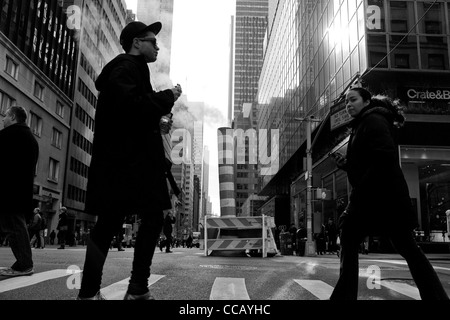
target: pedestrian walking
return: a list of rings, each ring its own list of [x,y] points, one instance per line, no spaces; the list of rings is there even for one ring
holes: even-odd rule
[[[34,214],[33,218],[31,221],[28,227],[29,236],[31,237],[30,243],[31,247],[35,247],[38,249],[43,248],[44,244],[42,240],[42,218],[39,207],[33,210]]]
[[[170,210],[169,210],[164,220],[163,231],[164,234],[166,238],[164,242],[162,243],[160,248],[161,252],[164,246],[166,247],[165,252],[168,253],[173,253],[170,249],[173,241],[173,239],[172,235],[173,229],[172,225],[176,222],[176,218],[173,215],[172,211]]]
[[[291,242],[293,250],[293,251],[297,252],[298,251],[297,244],[297,229],[294,223],[291,223],[289,230],[288,230],[291,236]]]
[[[95,83],[99,94],[95,118],[96,127],[93,143],[93,150],[88,177],[86,205],[86,213],[99,216],[88,240],[81,287],[78,296],[79,300],[100,300],[105,299],[100,292],[103,268],[112,239],[121,229],[125,217],[137,213],[141,221],[135,244],[131,276],[124,300],[149,300],[153,298],[148,289],[148,280],[155,248],[164,220],[163,210],[171,207],[170,199],[165,174],[164,151],[160,129],[160,117],[170,113],[175,102],[181,94],[181,86],[157,92],[152,89],[148,64],[156,61],[159,49],[156,37],[163,26],[159,21],[146,26],[143,22],[133,21],[126,25],[120,36],[120,42],[125,53],[120,54],[105,66]],[[120,118],[120,130],[117,122]]]
[[[318,255],[322,255],[325,254],[326,250],[326,246],[327,244],[326,239],[325,226],[323,223],[321,226],[320,232],[315,234],[316,246],[316,251]]]
[[[59,249],[65,249],[65,246],[68,239],[68,221],[67,208],[65,207],[61,207],[60,210],[59,218],[57,227],[58,233],[58,237],[60,245],[61,246],[57,248]]]
[[[117,234],[116,238],[116,242],[118,251],[125,251],[125,249],[123,249],[122,242],[124,237],[123,236],[123,231],[121,228],[120,230]]]
[[[10,277],[26,275],[30,275],[34,272],[31,246],[30,239],[27,228],[27,221],[33,218],[33,186],[37,162],[39,154],[39,146],[30,129],[26,124],[27,116],[27,112],[23,107],[17,106],[11,106],[6,112],[3,121],[4,128],[0,131],[0,147],[2,151],[0,158],[0,167],[2,171],[0,182],[0,229],[8,239],[13,254],[16,260],[10,268],[0,270],[0,275]]]
[[[337,228],[334,222],[333,218],[329,218],[325,228],[327,243],[327,250],[329,254],[334,254],[337,250],[337,244],[336,244],[338,233]]]
[[[346,106],[348,114],[353,118],[346,156],[339,154],[333,154],[337,167],[346,171],[352,188],[347,207],[340,217],[338,225],[340,229],[340,276],[330,298],[332,300],[356,300],[358,293],[358,280],[359,270],[358,253],[361,242],[367,235],[382,235],[388,237],[399,254],[406,259],[412,276],[423,300],[448,300],[448,297],[433,267],[415,241],[413,231],[417,224],[416,215],[412,207],[407,184],[400,166],[397,139],[397,132],[405,120],[397,103],[384,96],[372,96],[370,92],[363,88],[351,88],[346,95]]]

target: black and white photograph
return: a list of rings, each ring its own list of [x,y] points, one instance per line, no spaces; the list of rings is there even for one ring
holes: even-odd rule
[[[364,313],[378,312],[377,301],[388,301],[396,311],[396,302],[409,301],[401,317],[424,306],[416,301],[441,302],[448,314],[450,279],[450,0],[0,0],[0,309],[18,310],[23,302],[68,301],[105,300],[114,315],[134,316],[117,300],[152,300],[170,319],[274,319],[309,310],[336,317],[345,310],[343,303],[364,304]],[[101,303],[95,302],[86,307],[103,314]],[[148,314],[148,308],[140,304],[135,313]]]

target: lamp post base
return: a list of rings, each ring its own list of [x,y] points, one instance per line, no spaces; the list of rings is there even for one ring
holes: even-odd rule
[[[305,256],[316,256],[315,243],[314,241],[306,241],[305,246]]]

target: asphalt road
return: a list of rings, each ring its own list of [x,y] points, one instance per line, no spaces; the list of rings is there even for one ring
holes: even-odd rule
[[[189,308],[207,306],[209,302],[214,301],[246,303],[244,308],[258,308],[252,311],[263,311],[265,306],[282,302],[293,308],[301,301],[327,300],[338,278],[339,268],[339,258],[335,255],[322,255],[314,257],[284,256],[278,255],[271,258],[207,256],[199,249],[175,248],[173,253],[162,252],[157,248],[154,259],[150,281],[150,289],[157,301],[173,301],[173,312],[189,312]],[[11,278],[0,277],[0,301],[13,300],[75,300],[78,292],[84,260],[85,248],[80,246],[58,250],[54,247],[33,250],[35,266],[35,274],[31,276]],[[370,254],[360,256],[359,300],[421,300],[405,261],[397,254]],[[128,248],[121,253],[114,249],[110,250],[104,269],[102,291],[108,300],[121,300],[125,292],[133,257],[133,248]],[[450,296],[450,254],[427,254],[446,289]],[[0,268],[8,267],[15,261],[9,248],[3,246],[0,250]],[[207,309],[192,309],[193,312],[207,312]],[[221,315],[234,310],[225,310],[221,307]],[[251,311],[234,309],[235,312]],[[252,303],[259,303],[255,307]]]

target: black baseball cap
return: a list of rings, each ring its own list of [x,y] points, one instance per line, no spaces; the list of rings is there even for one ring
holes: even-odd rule
[[[134,38],[143,33],[150,31],[157,35],[162,28],[161,22],[156,22],[149,25],[139,21],[132,21],[125,26],[120,35],[120,43],[124,49],[129,46]]]

